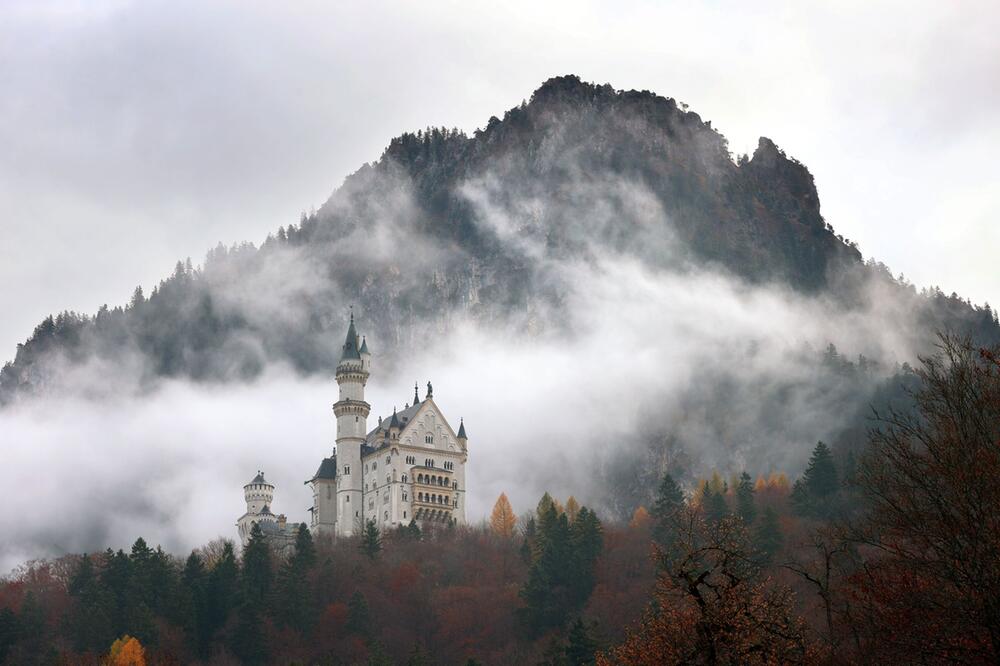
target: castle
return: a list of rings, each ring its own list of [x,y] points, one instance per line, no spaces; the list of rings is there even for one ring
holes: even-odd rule
[[[371,407],[365,400],[365,387],[371,371],[371,356],[366,340],[358,337],[352,313],[336,374],[340,398],[332,406],[337,422],[336,443],[332,455],[323,459],[313,477],[305,482],[312,486],[313,498],[309,528],[316,535],[349,536],[360,533],[366,522],[373,521],[382,529],[410,524],[464,523],[466,519],[466,501],[465,470],[468,441],[463,421],[455,432],[433,399],[433,387],[429,381],[423,401],[415,385],[413,403],[386,419],[380,418],[374,429],[368,431],[367,422]],[[244,546],[255,521],[273,543],[284,544],[293,539],[299,524],[288,524],[282,516],[274,516],[270,509],[274,487],[259,474],[243,488],[248,510],[237,523]]]

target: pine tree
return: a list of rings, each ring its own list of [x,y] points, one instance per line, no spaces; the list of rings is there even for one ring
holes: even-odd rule
[[[268,652],[259,610],[257,604],[252,602],[245,602],[238,608],[238,619],[230,646],[233,653],[240,658],[241,663],[251,665],[262,664],[268,662]]]
[[[355,591],[352,595],[348,603],[348,614],[346,624],[346,629],[351,633],[364,638],[369,638],[371,634],[371,626],[370,613],[367,601],[364,596],[360,591]]]
[[[838,476],[831,453],[827,445],[820,440],[814,449],[806,469],[801,478],[794,484],[791,499],[796,512],[802,515],[822,516],[828,515],[831,509],[831,504],[828,500],[839,488]]]
[[[254,523],[250,533],[250,537],[243,551],[243,600],[250,604],[263,604],[268,598],[271,589],[273,574],[271,550],[258,523]]]
[[[67,629],[75,649],[79,652],[91,651],[95,653],[101,652],[114,637],[109,610],[109,600],[107,595],[103,593],[91,558],[84,554],[66,589],[74,601],[67,615]]]
[[[760,522],[757,526],[754,533],[754,541],[757,549],[762,555],[765,561],[770,561],[777,552],[781,549],[784,538],[779,523],[777,514],[771,507],[767,507],[764,511]]]
[[[568,641],[565,651],[565,657],[569,666],[588,666],[594,663],[597,646],[597,642],[592,636],[582,619],[578,617],[571,627],[568,637]]]
[[[210,626],[208,604],[208,576],[201,558],[196,552],[192,552],[186,560],[181,579],[181,613],[180,621],[188,635],[190,643],[194,645],[196,653],[206,657],[210,638]]]
[[[661,481],[651,513],[654,523],[653,533],[654,539],[663,548],[669,547],[673,542],[675,533],[674,520],[677,513],[684,505],[684,496],[682,491],[668,471]]]
[[[516,524],[516,517],[505,493],[501,493],[496,502],[493,509],[490,520],[490,527],[493,533],[497,536],[506,539],[512,538]]]
[[[747,526],[753,525],[757,512],[754,494],[754,487],[750,476],[744,471],[741,475],[736,489],[737,509],[738,514]]]
[[[277,601],[279,610],[278,618],[282,623],[304,632],[308,630],[315,615],[316,602],[312,587],[309,583],[308,576],[315,562],[316,554],[311,534],[304,524],[300,524],[296,539],[296,547],[295,552],[282,567],[279,577]]]
[[[705,518],[707,522],[716,524],[728,515],[729,511],[723,492],[714,492],[709,484],[705,489],[703,503]]]
[[[232,541],[225,541],[222,554],[209,574],[208,582],[207,625],[206,630],[210,637],[215,631],[224,626],[230,614],[240,601],[240,593],[241,585],[239,568],[236,560],[234,548]]]
[[[361,548],[368,557],[373,560],[377,557],[382,548],[380,531],[374,519],[369,519],[365,524],[364,530],[362,534]]]

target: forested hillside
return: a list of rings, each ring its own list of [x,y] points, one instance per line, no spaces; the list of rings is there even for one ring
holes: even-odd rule
[[[468,137],[457,130],[432,129],[394,138],[380,159],[352,174],[319,210],[279,229],[258,248],[248,242],[216,247],[197,268],[188,259],[146,296],[139,289],[127,305],[101,307],[94,315],[65,312],[42,322],[0,373],[0,403],[61,387],[74,368],[91,364],[146,385],[164,376],[223,381],[252,378],[270,363],[287,362],[303,373],[330,372],[344,311],[350,303],[377,334],[382,358],[411,350],[426,329],[447,330],[456,319],[497,322],[530,332],[563,325],[565,297],[574,285],[557,269],[569,262],[636,261],[653,270],[716,270],[755,284],[778,284],[805,294],[828,294],[842,307],[861,310],[888,307],[899,311],[916,347],[926,349],[935,329],[952,329],[990,342],[1000,336],[993,310],[932,290],[918,293],[875,262],[863,263],[858,249],[836,234],[820,213],[819,197],[808,169],[763,137],[753,155],[731,156],[725,137],[684,105],[649,92],[619,91],[568,76],[547,80],[529,99]]]

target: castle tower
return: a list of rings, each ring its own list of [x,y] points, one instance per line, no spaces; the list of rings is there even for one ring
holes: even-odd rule
[[[365,342],[360,344],[352,313],[346,339],[336,371],[336,378],[339,388],[339,400],[332,406],[337,420],[336,454],[337,474],[337,508],[336,531],[338,535],[348,536],[360,532],[363,516],[361,447],[365,441],[370,404],[365,401],[364,390],[369,375],[371,355]]]
[[[247,511],[239,520],[237,524],[239,534],[244,546],[248,539],[253,523],[258,522],[273,522],[275,518],[270,509],[274,495],[274,486],[265,480],[262,472],[258,471],[257,475],[244,487],[244,494],[247,507]]]

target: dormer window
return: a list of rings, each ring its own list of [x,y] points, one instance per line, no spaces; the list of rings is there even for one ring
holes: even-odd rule
[[[425,443],[429,444],[433,444],[433,435],[429,434],[428,434],[426,435],[425,436]]]

